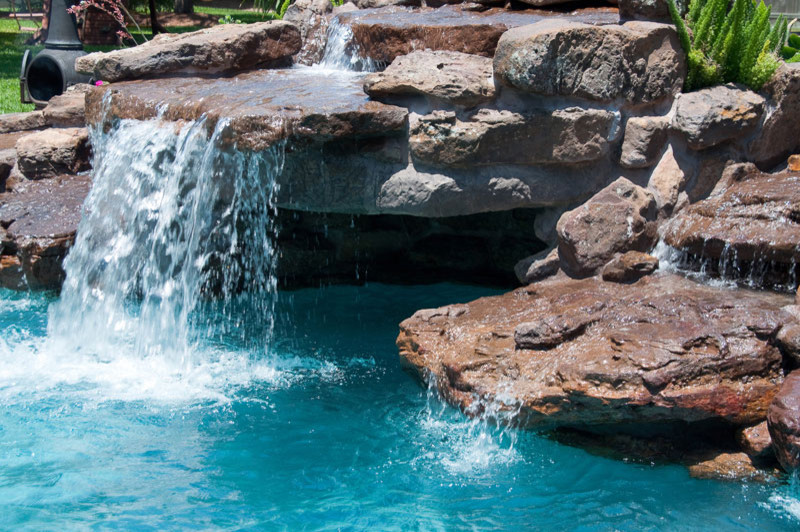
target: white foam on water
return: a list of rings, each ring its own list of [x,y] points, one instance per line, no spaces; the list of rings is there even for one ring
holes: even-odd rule
[[[318,65],[323,69],[375,72],[379,69],[380,65],[369,57],[361,54],[358,45],[354,42],[352,29],[347,25],[340,23],[338,17],[334,17],[329,24],[327,32],[327,39],[322,59]]]

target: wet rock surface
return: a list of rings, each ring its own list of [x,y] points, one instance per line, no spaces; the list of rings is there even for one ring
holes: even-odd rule
[[[757,262],[765,266],[791,268],[800,258],[800,224],[800,175],[795,173],[765,174],[757,173],[742,176],[724,191],[692,205],[683,210],[663,226],[662,233],[664,241],[673,247],[701,258],[710,259],[713,263],[730,262],[744,273],[752,269],[747,263]],[[784,271],[785,277],[782,281],[787,283],[789,274]]]
[[[333,8],[333,4],[328,0],[297,0],[289,6],[282,20],[292,23],[299,29],[302,42],[301,50],[295,55],[295,61],[301,64],[310,65],[318,62],[322,57],[326,41],[326,34],[328,26],[328,16]]]
[[[228,120],[229,131],[223,142],[245,150],[257,151],[266,149],[284,139],[303,145],[312,142],[323,142],[344,138],[384,137],[404,133],[408,113],[407,109],[371,101],[362,89],[363,75],[345,72],[331,74],[308,68],[264,70],[241,74],[231,78],[178,78],[125,82],[94,89],[87,96],[87,120],[91,125],[115,118],[149,119],[157,116],[157,106],[166,106],[163,118],[167,120],[197,120],[204,116],[212,129],[220,119]],[[106,92],[110,92],[109,110],[107,114],[103,102]]]
[[[521,164],[526,165],[556,163],[575,164],[597,160],[608,152],[608,140],[614,120],[613,112],[575,108],[552,111],[531,111],[523,113],[482,109],[465,121],[458,120],[455,113],[442,111],[421,117],[411,128],[409,143],[412,156],[418,161],[435,166],[466,166],[500,164]]]
[[[749,90],[732,85],[725,85],[705,89],[682,95],[677,100],[676,111],[673,121],[673,127],[684,134],[691,149],[705,149],[728,140],[739,138],[753,131],[760,121],[764,111],[765,101],[763,97]]]
[[[58,289],[63,281],[64,274],[61,264],[74,240],[81,213],[81,207],[90,187],[91,182],[88,176],[63,175],[52,179],[22,182],[13,191],[0,194],[0,225],[3,229],[3,242],[0,260],[0,285],[9,288],[31,288]]]
[[[486,401],[497,401],[501,411],[506,409],[510,421],[525,427],[616,425],[623,427],[642,423],[671,421],[692,422],[715,420],[745,426],[761,422],[782,381],[781,353],[769,342],[780,326],[780,309],[789,298],[781,295],[707,287],[675,275],[655,274],[630,285],[607,283],[596,278],[580,280],[553,278],[495,297],[483,298],[467,304],[420,311],[400,324],[398,344],[403,361],[426,381],[433,381],[447,400],[472,415],[479,415]]]
[[[276,20],[252,24],[223,24],[194,32],[179,34],[159,34],[150,41],[135,47],[108,52],[97,52],[80,57],[76,62],[76,70],[104,81],[128,80],[184,72],[217,72],[248,69],[258,65],[285,61],[301,50],[301,35],[297,27],[288,22]]]
[[[541,10],[514,12],[496,9],[491,9],[481,13],[464,10],[459,6],[446,6],[435,10],[430,8],[414,9],[395,7],[376,9],[367,9],[339,15],[339,23],[351,28],[353,35],[353,44],[357,47],[359,55],[381,63],[390,63],[397,57],[418,50],[448,50],[490,57],[494,54],[499,39],[507,29],[533,23],[549,17],[559,16],[575,21],[579,21],[589,24],[613,24],[618,22],[618,15],[614,10],[586,9],[567,14]]]
[[[55,96],[49,100],[47,105],[42,112],[48,125],[55,127],[82,127],[86,125],[85,114],[85,92],[67,92],[63,94]]]
[[[372,97],[378,99],[395,96],[422,95],[469,107],[495,99],[495,89],[492,77],[492,62],[490,58],[450,51],[420,51],[396,58],[383,72],[371,74],[365,78],[364,91]]]
[[[689,466],[689,472],[692,477],[700,479],[707,479],[727,481],[747,481],[764,482],[775,480],[777,471],[757,468],[749,455],[741,453],[722,453],[710,459],[701,461]]]
[[[75,173],[89,169],[89,152],[88,133],[86,128],[50,128],[20,137],[17,141],[15,146],[18,159],[18,166],[21,173],[29,179],[38,179],[49,178],[66,173]]]
[[[789,375],[769,408],[767,419],[769,431],[776,457],[781,465],[788,473],[800,469],[800,372],[795,371]]]
[[[684,55],[672,26],[657,23],[633,21],[618,25],[603,25],[593,26],[577,22],[554,18],[510,30],[500,39],[494,59],[494,73],[497,80],[504,85],[524,91],[547,96],[572,96],[595,101],[608,102],[620,99],[637,104],[649,103],[678,94],[682,86],[685,74]]]
[[[557,248],[542,250],[541,252],[521,260],[516,264],[514,269],[518,280],[523,284],[529,284],[546,278],[556,274],[560,268],[560,261]]]
[[[655,243],[657,237],[656,214],[656,203],[653,194],[623,178],[619,178],[581,206],[562,215],[557,224],[558,248],[562,268],[571,276],[584,277],[594,274],[611,260],[617,253],[629,251],[649,251]]]
[[[623,283],[630,283],[638,281],[639,279],[656,271],[659,265],[659,261],[657,258],[645,253],[634,251],[629,251],[615,258],[604,267],[601,274],[603,280],[612,282]]]
[[[772,443],[768,428],[768,421],[764,421],[759,424],[741,429],[737,433],[737,441],[744,452],[753,459],[765,458],[773,456]]]

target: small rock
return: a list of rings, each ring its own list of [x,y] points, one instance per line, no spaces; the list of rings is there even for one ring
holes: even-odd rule
[[[25,284],[25,279],[24,272],[21,261],[17,256],[11,255],[0,255],[0,287],[15,290],[24,288]]]
[[[523,91],[550,96],[570,96],[605,102],[622,99],[637,105],[656,101],[679,93],[685,76],[684,55],[673,26],[649,22],[633,21],[618,25],[595,26],[550,17],[537,23],[509,30],[500,39],[494,59],[494,73],[497,80],[503,84]]]
[[[10,148],[8,149],[0,150],[0,193],[5,191],[5,184],[17,160],[17,154],[15,148]]]
[[[16,147],[19,169],[28,179],[52,178],[60,174],[80,172],[89,168],[89,157],[88,131],[84,128],[52,128],[21,137],[17,142]]]
[[[708,148],[729,140],[743,137],[753,131],[760,121],[763,114],[765,102],[763,97],[752,91],[729,84],[704,89],[694,92],[680,95],[676,103],[676,111],[673,120],[673,127],[685,135],[690,148],[697,150]]]
[[[722,453],[712,459],[708,460],[689,466],[689,473],[693,478],[732,481],[741,481],[746,480],[763,482],[772,478],[772,475],[755,467],[747,454],[743,453]]]
[[[742,450],[749,456],[756,459],[768,457],[772,452],[772,441],[770,437],[767,422],[766,420],[757,425],[740,429],[736,434],[736,438]]]
[[[620,161],[621,166],[628,168],[644,168],[652,166],[656,163],[667,139],[667,130],[670,123],[665,117],[634,117],[627,119]]]
[[[800,324],[796,321],[790,321],[783,326],[776,337],[776,342],[785,357],[788,357],[796,367],[800,364]]]
[[[178,72],[198,71],[215,72],[247,69],[260,64],[284,61],[300,51],[302,42],[299,29],[288,21],[273,20],[251,24],[224,24],[188,33],[175,33],[159,34],[150,41],[135,47],[108,52],[98,52],[77,58],[75,67],[77,71],[105,81],[116,81],[149,77]]]
[[[396,58],[383,72],[371,74],[364,81],[364,91],[374,98],[402,95],[426,95],[456,104],[470,107],[494,99],[495,90],[492,78],[492,62],[490,58],[450,51],[420,51]]]
[[[790,473],[800,468],[800,372],[796,371],[789,374],[769,407],[767,417],[768,426],[776,457],[783,468]]]
[[[523,284],[529,284],[554,275],[559,271],[560,265],[557,247],[549,250],[544,250],[530,257],[528,257],[518,262],[515,267],[515,273],[519,281]]]
[[[654,191],[659,211],[662,217],[667,217],[672,214],[678,201],[679,196],[686,183],[686,177],[684,172],[678,163],[675,157],[672,146],[670,146],[663,155],[652,173],[648,184],[648,188]]]
[[[334,9],[333,5],[330,0],[297,0],[289,6],[282,20],[295,24],[299,30],[302,41],[302,47],[295,57],[296,62],[309,65],[319,62],[322,58],[327,40],[328,16]],[[341,11],[345,9],[358,9],[351,2],[335,8]]]
[[[0,114],[0,134],[18,131],[23,131],[39,129],[46,126],[46,121],[41,111],[32,111],[30,112]]]
[[[647,275],[651,274],[657,270],[659,265],[659,259],[648,254],[636,251],[629,251],[614,259],[603,268],[602,275],[602,279],[606,281],[621,283],[630,283],[635,282]]]
[[[53,127],[82,127],[86,125],[85,112],[85,94],[80,92],[68,92],[63,94],[55,96],[49,100],[47,105],[43,111],[44,118],[48,124]]]
[[[800,154],[796,154],[788,157],[788,170],[794,172],[800,172]]]
[[[579,277],[591,276],[611,260],[615,254],[631,250],[638,251],[650,250],[657,240],[656,213],[656,202],[652,193],[632,183],[624,178],[619,178],[580,207],[566,213],[560,219],[557,226],[559,241],[558,247],[562,267],[569,275]]]

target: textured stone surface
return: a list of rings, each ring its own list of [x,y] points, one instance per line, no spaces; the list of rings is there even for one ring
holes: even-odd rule
[[[628,168],[645,168],[650,167],[657,163],[667,139],[667,133],[669,122],[665,117],[632,117],[627,120],[620,159],[621,166]]]
[[[787,357],[793,366],[800,366],[800,324],[796,321],[790,321],[782,327],[776,338],[776,343],[780,348],[785,357]]]
[[[18,131],[25,131],[39,129],[46,126],[46,121],[41,111],[33,111],[29,112],[0,114],[0,133],[8,133]]]
[[[671,145],[662,156],[652,173],[647,187],[654,192],[659,210],[659,213],[663,216],[669,216],[673,211],[679,199],[680,194],[686,183],[686,176],[676,159]]]
[[[384,98],[388,96],[423,95],[460,105],[471,106],[494,99],[495,91],[492,75],[492,59],[458,52],[444,51],[420,51],[396,58],[383,72],[371,74],[365,79],[364,88],[365,92],[374,98]]]
[[[447,6],[434,10],[429,8],[411,9],[396,7],[362,10],[339,15],[339,22],[352,29],[352,45],[357,47],[359,55],[387,65],[397,57],[418,50],[449,50],[489,57],[493,57],[499,39],[507,29],[558,16],[569,16],[570,20],[580,21],[589,24],[615,24],[618,20],[618,14],[610,10],[594,9],[581,9],[569,14],[545,11],[521,12],[493,9],[480,13],[464,10],[459,6]]]
[[[604,282],[596,278],[579,280],[554,277],[500,296],[479,299],[468,304],[423,310],[401,323],[397,342],[402,359],[424,379],[433,382],[448,401],[472,415],[479,415],[487,402],[500,401],[496,407],[524,427],[582,426],[680,421],[722,420],[745,427],[761,421],[782,380],[781,354],[769,341],[780,325],[780,308],[789,298],[775,294],[707,287],[675,275],[656,274],[629,285]]]
[[[529,284],[546,278],[556,274],[560,268],[560,261],[557,248],[544,250],[536,254],[521,260],[514,266],[515,274],[518,280],[523,284]]]
[[[421,117],[417,123],[412,125],[409,142],[412,155],[416,161],[440,167],[509,164],[574,164],[597,160],[608,152],[608,140],[614,121],[613,113],[601,110],[588,110],[574,107],[555,111],[530,111],[526,113],[481,109],[467,121],[458,120],[455,113],[440,111]]]
[[[778,461],[786,471],[790,472],[800,469],[800,372],[795,371],[789,375],[769,408],[767,419],[769,431],[773,444],[773,448]]]
[[[800,172],[800,155],[796,154],[788,157],[788,165],[787,170],[794,172]]]
[[[47,105],[42,111],[46,122],[49,126],[60,127],[82,127],[86,125],[85,114],[85,93],[79,92],[67,92],[63,94],[55,96],[49,100]]]
[[[748,159],[752,160],[763,169],[767,169],[784,161],[787,156],[800,150],[800,120],[798,120],[797,111],[800,107],[800,62],[791,64],[782,64],[771,80],[767,82],[761,92],[767,95],[773,108],[771,113],[766,117],[759,133],[752,141],[748,147]]]
[[[61,264],[74,240],[81,213],[81,207],[90,187],[90,178],[83,176],[60,176],[54,179],[24,183],[11,192],[0,194],[0,226],[5,227],[7,241],[2,250],[0,258],[0,285],[9,288],[35,288],[58,289],[64,276]]]
[[[563,269],[570,275],[580,277],[591,276],[612,259],[615,254],[628,251],[649,251],[656,242],[656,203],[653,194],[623,178],[619,178],[581,206],[566,213],[561,217],[557,225],[559,243],[558,247]]]
[[[89,156],[88,133],[86,128],[52,128],[22,136],[16,143],[19,171],[29,179],[38,179],[55,177],[60,174],[80,172],[89,168]]]
[[[611,260],[602,270],[602,279],[606,281],[621,283],[630,283],[638,281],[640,278],[653,273],[658,269],[659,263],[658,259],[648,254],[635,251],[629,251]]]
[[[117,81],[151,77],[180,72],[215,72],[248,69],[261,64],[282,61],[301,51],[301,35],[297,27],[287,21],[269,21],[252,24],[226,24],[188,33],[177,33],[159,34],[150,41],[135,47],[108,52],[97,52],[80,57],[76,62],[76,70],[104,81]]]
[[[494,76],[505,85],[536,94],[552,96],[573,96],[603,102],[621,99],[637,104],[652,102],[679,93],[685,74],[684,55],[672,26],[648,22],[631,21],[621,25],[593,26],[570,21],[554,19],[510,30],[501,37],[494,59]]]
[[[749,90],[732,85],[723,85],[704,89],[694,92],[680,95],[676,104],[676,110],[673,120],[673,127],[684,134],[690,148],[698,150],[708,148],[729,140],[740,138],[752,132],[759,123],[763,114],[765,102],[763,97]]]
[[[620,18],[628,20],[645,20],[671,23],[671,19],[667,5],[667,0],[618,0]],[[681,11],[683,11],[685,2],[682,0],[677,0],[676,4]]]
[[[762,470],[755,467],[750,457],[745,453],[721,453],[715,457],[689,466],[689,473],[693,478],[729,481],[748,481],[763,482],[774,478],[773,474],[769,471]]]
[[[737,433],[736,438],[742,450],[749,456],[753,458],[768,458],[772,453],[772,442],[769,434],[767,420],[753,426],[740,429]]]
[[[16,150],[13,147],[8,149],[0,149],[0,193],[5,191],[5,184],[17,160]]]
[[[282,20],[292,23],[299,29],[302,42],[302,47],[295,57],[295,61],[299,63],[309,65],[319,62],[322,57],[327,39],[328,17],[333,8],[333,4],[328,0],[297,0],[289,6]]]
[[[800,176],[792,173],[776,174],[753,174],[731,184],[722,192],[690,206],[668,221],[662,229],[663,238],[670,246],[715,260],[720,259],[724,255],[733,256],[739,261],[757,261],[787,266],[795,264],[800,260],[800,187]]]

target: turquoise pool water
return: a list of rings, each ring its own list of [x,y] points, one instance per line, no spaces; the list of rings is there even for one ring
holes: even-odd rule
[[[401,369],[394,342],[398,322],[417,309],[473,299],[492,291],[455,285],[409,286],[370,285],[363,287],[338,287],[282,293],[277,304],[274,342],[268,353],[250,351],[223,337],[198,343],[190,360],[176,361],[111,345],[103,352],[80,349],[82,342],[93,343],[92,330],[71,330],[71,340],[47,337],[48,308],[54,300],[45,296],[0,291],[0,529],[62,529],[389,530],[797,530],[800,526],[800,502],[786,485],[767,486],[692,480],[683,467],[629,463],[603,458],[528,433],[499,430],[469,419],[440,403]]]

